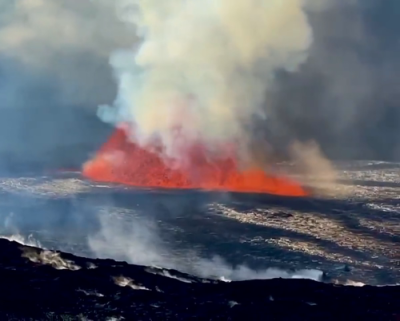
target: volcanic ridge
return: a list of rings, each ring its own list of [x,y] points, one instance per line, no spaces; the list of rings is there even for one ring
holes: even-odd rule
[[[0,239],[2,254],[0,258],[0,282],[5,290],[0,293],[0,319],[5,320],[179,320],[193,319],[214,320],[318,320],[322,319],[329,320],[351,319],[398,320],[400,316],[400,286],[391,286],[377,287],[369,286],[357,287],[332,284],[302,279],[279,279],[230,282],[198,278],[177,271],[154,267],[139,266],[107,259],[88,259],[61,252],[50,251],[24,245],[4,239]]]

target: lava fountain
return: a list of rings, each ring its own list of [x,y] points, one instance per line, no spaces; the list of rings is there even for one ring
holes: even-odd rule
[[[265,116],[265,94],[275,87],[276,71],[292,73],[298,71],[301,65],[306,62],[314,38],[311,25],[308,20],[308,7],[312,11],[317,0],[259,1],[238,0],[192,1],[168,0],[164,6],[155,1],[116,1],[118,17],[141,40],[129,48],[120,48],[112,52],[109,61],[116,79],[118,93],[112,105],[99,105],[98,115],[102,121],[112,124],[122,122],[138,128],[136,137],[118,128],[93,159],[84,165],[83,174],[92,180],[115,182],[136,186],[159,188],[199,189],[303,196],[307,194],[301,186],[285,177],[265,173],[263,169],[256,166],[243,168],[243,151],[249,132],[245,133],[256,117]],[[234,141],[238,146],[226,146],[225,141],[230,145]],[[149,141],[159,138],[154,144]],[[135,14],[124,14],[133,10]]]
[[[307,192],[297,183],[284,177],[269,175],[259,168],[240,170],[236,160],[231,156],[221,156],[210,158],[201,144],[193,144],[187,154],[187,160],[183,166],[168,166],[169,162],[160,155],[160,150],[156,145],[151,148],[144,148],[129,140],[124,129],[117,128],[106,143],[102,146],[93,159],[84,164],[82,173],[86,177],[96,181],[120,183],[140,187],[183,189],[196,189],[254,193],[263,193],[286,196],[306,196]]]

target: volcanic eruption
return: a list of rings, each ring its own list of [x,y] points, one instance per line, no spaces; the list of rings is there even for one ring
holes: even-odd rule
[[[168,162],[160,156],[160,148],[146,149],[129,140],[124,128],[119,128],[113,134],[108,141],[104,144],[95,157],[84,165],[83,174],[90,179],[107,182],[114,182],[141,187],[188,189],[222,190],[227,191],[264,193],[293,196],[303,196],[307,194],[301,186],[283,177],[272,176],[268,175],[260,168],[252,168],[244,170],[240,170],[237,162],[233,156],[224,155],[213,158],[208,157],[206,150],[201,144],[193,144],[187,152],[187,161],[185,165],[175,166],[168,166]]]
[[[119,18],[141,39],[134,47],[117,50],[109,58],[118,84],[118,93],[113,106],[100,106],[98,113],[102,120],[117,126],[124,124],[136,129],[134,134],[121,128],[117,129],[92,160],[85,164],[83,172],[87,177],[97,180],[152,187],[223,190],[246,192],[257,192],[299,196],[307,194],[298,184],[286,178],[267,175],[263,169],[253,165],[247,144],[252,138],[252,120],[256,117],[268,118],[268,113],[263,107],[267,90],[273,83],[277,71],[295,72],[306,59],[312,39],[312,30],[307,18],[305,8],[314,4],[313,0],[264,1],[244,0],[183,1],[179,0],[153,1],[128,0],[117,2]]]

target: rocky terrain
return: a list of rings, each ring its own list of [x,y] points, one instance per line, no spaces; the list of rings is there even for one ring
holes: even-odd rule
[[[359,287],[338,285],[301,279],[279,279],[230,282],[197,278],[176,271],[155,267],[138,266],[112,260],[88,259],[65,253],[43,250],[0,238],[0,280],[3,290],[0,295],[0,320],[184,320],[191,319],[214,320],[321,320],[359,319],[384,320],[400,320],[400,286],[391,286],[379,287],[367,286]]]
[[[349,280],[371,285],[397,284],[400,279],[400,193],[400,164],[371,161],[336,164],[338,178],[327,186],[333,195],[303,198],[285,198],[266,195],[240,195],[232,193],[215,193],[200,191],[189,191],[138,189],[112,184],[96,183],[83,179],[78,171],[60,171],[53,173],[36,173],[0,177],[0,236],[22,235],[26,240],[31,238],[39,242],[38,246],[70,253],[85,257],[113,258],[117,260],[146,265],[155,264],[203,277],[210,277],[209,271],[200,264],[216,257],[224,260],[222,276],[228,277],[227,269],[244,265],[252,270],[262,271],[272,267],[287,270],[315,269],[324,271],[340,283],[345,283]],[[254,277],[246,275],[239,279]]]

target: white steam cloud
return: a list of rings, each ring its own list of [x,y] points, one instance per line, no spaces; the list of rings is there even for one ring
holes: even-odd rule
[[[99,215],[100,223],[100,230],[96,234],[89,237],[88,242],[89,247],[96,257],[105,258],[112,258],[118,260],[123,260],[135,264],[173,269],[201,277],[228,280],[268,279],[275,278],[301,278],[312,279],[321,281],[323,272],[316,270],[301,270],[294,272],[290,272],[274,268],[270,268],[262,270],[255,270],[245,265],[241,265],[234,267],[218,256],[208,259],[202,257],[194,251],[174,251],[166,246],[161,237],[156,225],[148,221],[140,220],[135,220],[130,222],[118,220],[116,216],[105,213]]]
[[[237,141],[244,144],[248,136],[243,128],[249,124],[254,115],[267,116],[261,111],[266,89],[274,82],[274,74],[277,70],[296,71],[306,58],[314,37],[304,9],[315,1],[291,0],[271,0],[267,1],[247,0],[196,0],[192,1],[170,0],[163,1],[149,0],[125,0],[117,2],[120,19],[132,27],[143,40],[141,44],[129,50],[120,50],[113,53],[110,60],[118,81],[118,94],[113,107],[101,106],[99,110],[100,117],[104,120],[117,123],[123,121],[136,126],[139,142],[145,144],[155,136],[160,137],[169,156],[176,157],[182,142],[172,136],[171,129],[179,128],[186,141],[200,139],[208,145],[221,141]]]
[[[5,239],[9,241],[14,242],[20,243],[20,244],[34,247],[43,248],[43,247],[40,242],[33,237],[33,235],[29,235],[27,238],[19,234],[12,234],[14,235],[6,236],[0,235],[0,239]]]

